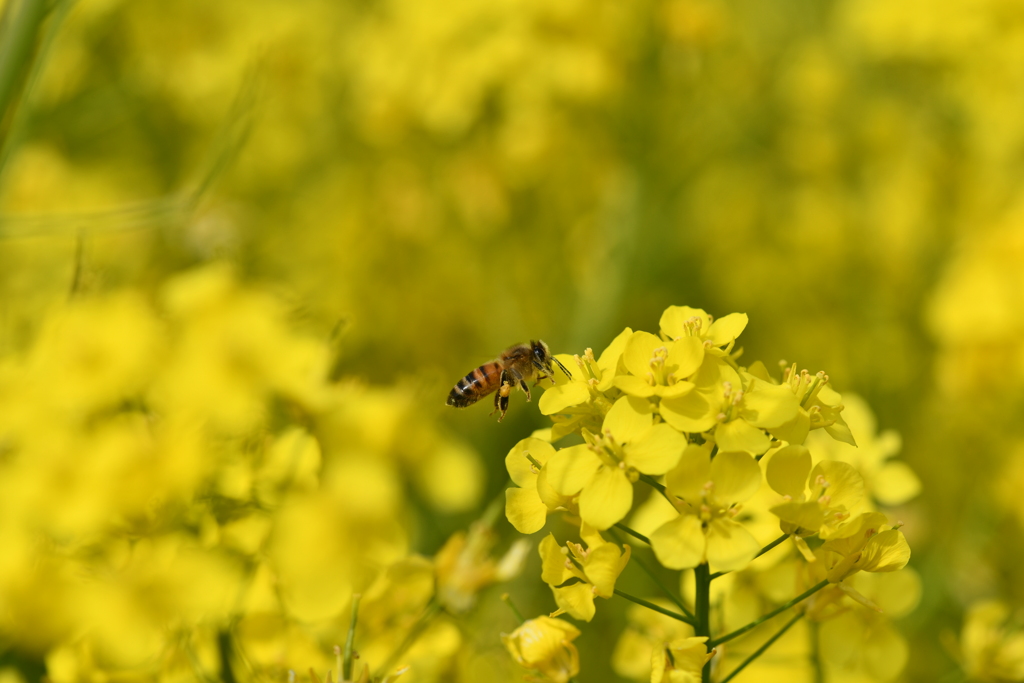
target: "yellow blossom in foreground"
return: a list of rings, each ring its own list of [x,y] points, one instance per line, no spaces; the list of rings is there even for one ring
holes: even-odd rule
[[[889,572],[904,568],[910,557],[910,549],[902,532],[897,528],[890,528],[883,513],[863,513],[839,529],[836,535],[825,542],[817,552],[825,558],[828,580],[833,583],[839,583],[858,571],[875,572]]]
[[[512,480],[517,486],[506,489],[506,515],[509,521],[520,533],[531,534],[543,528],[548,514],[559,509],[569,509],[573,507],[572,496],[561,496],[549,483],[549,468],[543,466],[555,455],[555,450],[548,441],[534,437],[530,437],[519,442],[510,450],[505,459],[506,467]]]
[[[542,560],[542,580],[550,586],[560,610],[553,615],[565,612],[578,619],[590,621],[595,613],[594,596],[609,598],[613,595],[616,580],[628,563],[632,547],[624,544],[622,552],[616,545],[604,540],[597,531],[584,524],[581,529],[581,536],[586,545],[569,542],[564,549],[559,546],[554,536],[549,534],[541,543],[539,549]]]
[[[563,620],[545,616],[541,616],[526,621],[510,634],[501,634],[502,641],[516,662],[522,666],[538,673],[542,681],[552,683],[567,683],[571,678],[579,673],[579,657],[577,649],[572,643],[580,634],[579,630],[571,624]]]
[[[556,441],[567,435],[583,429],[597,431],[605,415],[611,407],[611,402],[605,395],[612,387],[617,376],[624,348],[633,331],[627,327],[596,358],[592,350],[588,348],[583,356],[570,357],[565,355],[557,356],[561,362],[570,367],[574,363],[579,370],[568,377],[563,373],[556,373],[554,378],[555,386],[548,388],[539,401],[539,407],[542,414],[552,416],[553,422],[551,440]]]
[[[651,660],[651,683],[697,683],[701,681],[703,667],[714,655],[714,651],[708,653],[705,643],[708,639],[704,637],[691,637],[674,641],[654,649]]]
[[[820,534],[823,539],[831,538],[853,513],[857,512],[863,502],[864,486],[862,477],[851,465],[836,461],[822,461],[812,467],[812,458],[807,448],[797,445],[790,445],[773,452],[766,466],[766,479],[771,488],[784,497],[785,501],[772,507],[770,511],[779,517],[782,532],[802,536]]]
[[[718,419],[720,423],[715,430],[715,439],[720,449],[726,451],[744,451],[753,455],[762,455],[771,445],[771,441],[765,431],[783,427],[796,418],[799,410],[799,398],[787,384],[779,385],[745,372],[739,372],[739,382],[725,382],[721,396],[721,412]]]
[[[747,453],[718,453],[712,460],[709,446],[690,445],[684,452],[676,468],[667,474],[667,491],[674,499],[680,515],[661,526],[651,536],[651,544],[660,562],[667,567],[675,569],[692,568],[706,561],[718,570],[734,570],[744,568],[759,550],[760,544],[744,526],[733,519],[738,505],[755,494],[763,481],[758,463]]]
[[[601,436],[588,435],[588,444],[561,449],[553,456],[546,467],[550,470],[549,481],[556,492],[568,496],[579,494],[579,509],[582,520],[599,529],[606,529],[622,519],[632,507],[633,493],[632,484],[641,474],[661,475],[676,465],[686,443],[685,437],[667,424],[654,424],[653,410],[647,400],[625,396],[617,400],[604,419]]]

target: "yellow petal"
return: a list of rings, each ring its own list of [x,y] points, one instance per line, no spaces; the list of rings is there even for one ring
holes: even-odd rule
[[[701,366],[705,351],[701,338],[694,336],[680,338],[678,341],[668,343],[669,353],[665,368],[666,372],[674,375],[678,381],[693,375]]]
[[[542,562],[542,580],[550,586],[559,586],[575,574],[566,565],[566,556],[554,536],[549,533],[540,543],[538,549]]]
[[[687,445],[687,440],[684,436],[669,425],[662,423],[650,428],[644,436],[634,443],[627,446],[625,461],[628,465],[634,467],[641,472],[652,475],[661,475],[673,468],[677,464],[684,449]]]
[[[714,483],[713,498],[723,505],[745,501],[756,493],[761,484],[761,470],[757,462],[751,455],[741,452],[726,452],[717,454],[711,462],[710,478]]]
[[[506,498],[506,516],[508,520],[517,531],[524,534],[532,534],[541,529],[545,525],[548,509],[533,488],[509,488],[505,490]]]
[[[655,394],[663,398],[678,398],[687,395],[697,387],[692,382],[684,381],[679,381],[674,384],[654,387],[652,389]]]
[[[799,445],[804,443],[810,431],[810,416],[808,412],[802,408],[798,408],[797,415],[790,421],[778,427],[769,428],[769,432],[779,440],[795,445]]]
[[[651,371],[651,361],[654,356],[655,349],[666,347],[666,343],[656,336],[648,332],[642,331],[637,331],[630,337],[625,346],[622,356],[623,363],[630,373],[640,378],[646,378]]]
[[[697,318],[700,324],[695,332],[699,335],[705,335],[710,327],[710,317],[703,309],[697,309],[686,306],[670,306],[663,313],[660,319],[660,331],[671,339],[677,339],[691,334],[686,324],[693,318]]]
[[[821,493],[829,497],[828,508],[844,508],[849,511],[854,511],[862,502],[864,498],[864,483],[863,478],[855,468],[845,462],[823,460],[814,467],[809,475],[809,479],[812,486],[822,478],[829,484]]]
[[[774,506],[769,511],[778,516],[781,520],[801,529],[807,530],[813,533],[818,531],[824,522],[824,513],[818,503],[814,501],[801,503],[793,501]]]
[[[706,447],[692,444],[685,448],[676,467],[667,474],[666,481],[667,487],[670,493],[695,504],[700,502],[704,485],[710,480],[711,468],[710,450]]]
[[[552,387],[545,390],[539,401],[540,412],[545,415],[550,415],[561,412],[568,408],[588,402],[592,398],[587,383],[572,381],[567,383]]]
[[[588,483],[601,466],[601,460],[587,445],[583,444],[561,449],[552,456],[545,467],[548,473],[548,481],[554,490],[562,495],[571,496],[580,492]]]
[[[735,419],[730,422],[719,424],[715,431],[715,438],[720,450],[733,452],[738,451],[746,452],[755,455],[763,454],[771,445],[770,439],[760,430],[742,419]]]
[[[540,499],[549,511],[553,511],[561,507],[566,507],[571,500],[571,496],[562,496],[550,485],[549,478],[549,468],[545,466],[537,476],[536,491]]]
[[[856,441],[849,427],[840,415],[836,419],[834,423],[828,426],[824,427],[825,431],[836,440],[857,447]]]
[[[557,605],[566,613],[575,618],[588,622],[592,620],[595,614],[594,595],[592,585],[585,583],[579,583],[559,588],[551,587]]]
[[[632,375],[620,375],[615,377],[612,383],[618,389],[631,396],[638,397],[649,397],[655,394],[655,387],[639,377]]]
[[[872,537],[865,546],[859,568],[864,571],[875,572],[888,572],[902,569],[909,561],[911,554],[909,546],[902,532],[896,529],[890,529],[879,533]]]
[[[796,416],[799,406],[799,397],[792,391],[788,385],[777,385],[752,378],[751,385],[743,397],[744,416],[753,426],[767,428],[778,427],[790,421]]]
[[[748,324],[748,315],[741,313],[732,313],[716,320],[712,323],[707,336],[714,346],[723,346],[735,340],[742,332]]]
[[[909,647],[904,637],[894,628],[890,624],[883,622],[876,627],[868,630],[864,637],[862,648],[864,660],[868,671],[873,679],[877,681],[891,681],[896,680],[905,667],[909,657]],[[1018,666],[1024,665],[1018,660]]]
[[[555,450],[550,443],[536,438],[530,437],[520,441],[510,450],[505,459],[506,468],[512,481],[520,487],[527,488],[535,485],[537,474],[527,455],[531,457],[542,465],[548,461],[554,454]]]
[[[598,365],[602,372],[602,382],[607,376],[614,375],[626,344],[633,334],[633,330],[627,327],[603,350],[597,360]]]
[[[602,431],[609,432],[617,443],[626,443],[634,441],[649,431],[653,422],[653,408],[649,401],[631,396],[622,396],[615,402],[605,417],[602,426]]]
[[[684,514],[658,528],[650,537],[652,547],[660,563],[669,569],[683,569],[695,567],[703,562],[706,542],[700,519],[694,515]]]
[[[593,585],[594,590],[599,597],[610,598],[613,594],[615,583],[624,566],[621,561],[623,554],[618,547],[611,543],[607,543],[594,548],[590,548],[584,567],[585,572],[589,582]],[[625,548],[628,554],[628,544]]]
[[[708,562],[715,571],[726,571],[741,570],[749,564],[760,549],[760,545],[754,537],[742,524],[726,517],[716,517],[709,523],[706,533],[706,548]]]
[[[594,527],[601,530],[607,529],[624,518],[632,506],[633,489],[623,469],[604,466],[598,470],[590,482],[583,490],[579,498],[580,517]]]
[[[691,391],[684,396],[676,398],[665,397],[660,401],[659,412],[670,425],[683,432],[692,433],[698,433],[703,432],[715,426],[717,412],[704,394],[698,391]]]
[[[884,505],[899,505],[908,501],[917,496],[921,490],[921,483],[915,472],[905,462],[891,461],[885,464],[875,477],[873,483],[873,492],[876,499]]]
[[[770,487],[780,495],[789,496],[794,499],[800,499],[804,495],[807,478],[812,466],[812,460],[809,450],[802,446],[791,445],[778,450],[771,454],[766,467],[766,479]]]

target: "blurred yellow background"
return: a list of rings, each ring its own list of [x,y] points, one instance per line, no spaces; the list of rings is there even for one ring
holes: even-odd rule
[[[204,306],[222,306],[262,349],[260,392],[285,388],[313,406],[315,391],[278,378],[277,357],[342,380],[340,406],[320,429],[321,447],[357,453],[348,476],[378,478],[386,505],[359,529],[387,547],[381,556],[433,555],[505,488],[504,456],[514,443],[548,422],[517,393],[507,420],[496,425],[488,404],[457,412],[443,406],[454,381],[513,342],[543,338],[557,354],[602,349],[624,326],[654,330],[661,311],[672,303],[750,315],[744,358],[791,362],[829,375],[834,388],[866,397],[881,429],[901,435],[902,455],[924,482],[922,495],[898,511],[925,589],[918,609],[896,623],[912,645],[904,680],[936,681],[958,669],[953,641],[972,602],[993,596],[1019,607],[1024,599],[1024,187],[1024,5],[1007,0],[713,0],[417,2],[409,0],[320,1],[78,0],[32,16],[32,0],[6,0],[0,53],[0,345],[7,367],[38,351],[53,316],[76,297],[99,297],[107,308],[79,321],[86,336],[107,328],[114,356],[143,329],[168,324],[165,360],[205,348]],[[484,595],[462,638],[459,680],[519,673],[477,658],[503,655],[497,633],[515,628],[496,588]],[[31,676],[65,635],[22,637],[9,616],[41,606],[1,607],[0,662]],[[618,604],[583,631],[581,681],[617,680],[607,663],[627,609]],[[55,428],[48,417],[24,417],[12,408],[30,396],[4,369],[5,434]],[[554,608],[531,563],[513,590],[534,614]],[[154,379],[154,401],[186,405],[190,389],[205,394],[206,369],[184,369],[200,379],[172,390]],[[43,378],[52,400],[75,388],[64,373]],[[209,400],[204,419],[230,409],[227,389]],[[127,291],[151,304],[101,299]],[[18,38],[30,41],[31,55],[17,61]],[[298,506],[292,524],[318,513]],[[307,664],[325,671],[330,652]]]

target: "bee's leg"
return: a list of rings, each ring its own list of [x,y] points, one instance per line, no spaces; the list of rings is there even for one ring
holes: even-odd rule
[[[521,390],[526,394],[526,400],[531,401],[531,395],[529,387],[522,374],[514,368],[507,371],[511,385],[518,385]]]
[[[509,403],[509,398],[513,385],[510,381],[507,371],[503,370],[500,377],[500,386],[495,395],[495,410],[491,414],[501,411],[497,421],[501,422],[507,411]]]

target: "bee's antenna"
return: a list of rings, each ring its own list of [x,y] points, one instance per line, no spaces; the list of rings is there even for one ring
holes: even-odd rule
[[[572,377],[571,373],[567,369],[558,359],[551,355],[551,360],[562,370],[565,375],[571,379]]]

